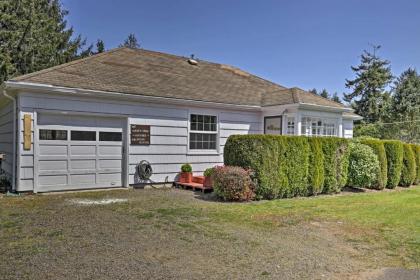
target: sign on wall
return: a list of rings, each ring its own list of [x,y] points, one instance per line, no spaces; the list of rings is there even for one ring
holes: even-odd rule
[[[131,145],[150,145],[150,125],[138,125],[132,124],[131,127]]]
[[[264,133],[267,134],[282,134],[282,117],[280,116],[276,116],[272,117],[265,117],[264,120]]]

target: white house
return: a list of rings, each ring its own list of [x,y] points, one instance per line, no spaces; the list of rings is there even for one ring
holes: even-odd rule
[[[119,48],[107,52],[9,80],[1,87],[0,102],[0,154],[4,154],[2,168],[12,179],[13,189],[20,192],[28,191],[39,192],[80,189],[116,187],[142,183],[136,173],[138,162],[148,160],[153,168],[152,182],[174,181],[182,163],[191,163],[195,173],[200,173],[209,167],[223,163],[223,148],[228,137],[233,134],[256,134],[260,133],[352,137],[353,120],[361,118],[344,106],[297,88],[286,88],[230,66],[140,49]]]

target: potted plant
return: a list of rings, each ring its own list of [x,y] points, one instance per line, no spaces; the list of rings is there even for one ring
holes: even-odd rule
[[[204,187],[209,188],[211,188],[213,184],[212,176],[214,172],[214,168],[207,168],[204,172],[205,179],[204,180]]]
[[[190,164],[183,164],[181,167],[180,179],[180,183],[191,183],[192,181],[192,168]]]

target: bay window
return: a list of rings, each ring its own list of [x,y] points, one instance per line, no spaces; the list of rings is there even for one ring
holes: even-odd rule
[[[217,150],[217,137],[218,131],[217,120],[217,116],[209,115],[191,114],[190,117],[189,150]]]
[[[314,117],[304,117],[302,118],[301,127],[301,131],[302,135],[313,136],[337,136],[336,121],[333,119],[326,119]]]

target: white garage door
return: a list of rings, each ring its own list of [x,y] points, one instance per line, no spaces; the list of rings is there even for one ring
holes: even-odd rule
[[[123,139],[123,120],[119,119],[45,114],[40,114],[38,118],[37,163],[38,178],[37,183],[37,191],[46,191],[114,187],[122,186]]]

